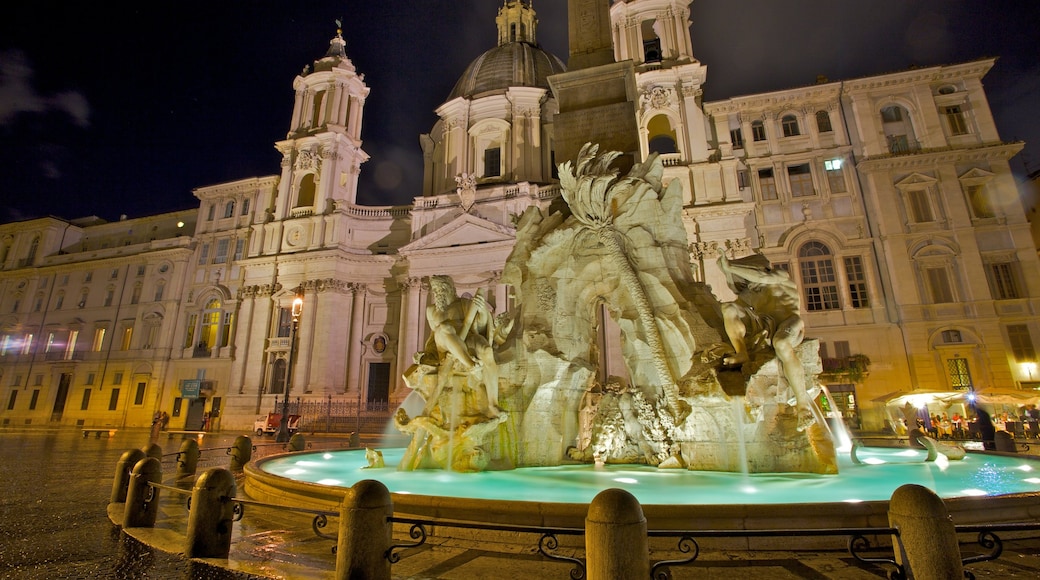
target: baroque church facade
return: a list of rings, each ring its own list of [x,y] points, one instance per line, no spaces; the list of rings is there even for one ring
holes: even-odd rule
[[[257,414],[269,412],[288,387],[292,400],[396,405],[410,392],[400,377],[429,337],[425,319],[429,275],[449,274],[462,294],[483,290],[496,313],[511,309],[512,294],[501,273],[515,239],[514,218],[532,205],[546,210],[561,198],[556,173],[554,118],[560,110],[549,80],[567,67],[537,44],[537,15],[528,1],[505,0],[497,16],[498,43],[468,66],[421,140],[424,184],[411,206],[374,207],[357,204],[358,175],[367,159],[361,138],[368,87],[347,56],[341,35],[332,39],[328,52],[294,79],[295,99],[287,137],[275,144],[283,157],[278,174],[197,188],[197,209],[112,222],[46,218],[0,225],[0,421],[5,425],[148,426],[157,411],[171,414],[170,429],[198,429],[207,413],[214,428],[249,431]],[[683,216],[696,275],[724,301],[733,298],[715,261],[760,252],[799,283],[808,337],[819,339],[831,409],[863,429],[882,429],[887,399],[913,391],[1037,389],[1035,340],[1040,340],[1040,265],[1008,162],[1023,146],[1000,140],[981,82],[995,60],[932,67],[707,102],[702,97],[708,69],[693,56],[688,0],[628,0],[610,5],[615,60],[634,63],[640,155],[661,154],[667,182],[679,180],[684,190]],[[604,313],[601,351],[606,372],[623,375],[618,334]],[[294,326],[291,302],[299,296],[304,304]]]

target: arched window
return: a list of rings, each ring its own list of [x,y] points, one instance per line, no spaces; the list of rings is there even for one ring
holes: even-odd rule
[[[314,204],[316,189],[315,179],[313,174],[308,174],[301,179],[298,189],[298,193],[296,207],[312,207]]]
[[[839,309],[840,307],[837,279],[833,256],[829,247],[819,241],[810,241],[803,245],[799,251],[800,272],[806,311],[821,311]]]
[[[225,205],[224,218],[229,218],[234,217],[235,205],[235,201],[230,201]]]
[[[833,131],[830,116],[827,111],[822,110],[817,112],[816,113],[816,120],[818,132],[823,133],[828,133]]]
[[[781,123],[784,137],[791,137],[800,135],[800,132],[797,118],[793,115],[786,115],[782,117]]]
[[[200,346],[205,345],[206,348],[211,348],[217,344],[220,322],[222,317],[221,302],[219,299],[212,299],[207,303],[203,312],[199,336],[199,340]]]
[[[646,20],[641,23],[641,28],[644,52],[644,63],[651,63],[662,62],[663,56],[661,41],[655,29],[655,20]]]
[[[311,127],[318,127],[323,121],[322,113],[323,103],[327,92],[323,90],[315,93],[313,101],[313,107],[311,123]]]
[[[669,118],[665,115],[657,115],[649,121],[647,128],[648,132],[648,149],[650,153],[669,154],[678,153],[677,140],[676,132],[673,128]]]
[[[900,105],[891,105],[881,109],[880,114],[889,152],[897,154],[919,151],[920,146],[916,139],[911,121],[909,112]]]

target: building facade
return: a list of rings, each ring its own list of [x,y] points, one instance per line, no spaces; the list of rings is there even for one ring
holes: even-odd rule
[[[339,34],[324,55],[293,80],[295,96],[278,174],[195,189],[196,210],[110,222],[48,218],[0,225],[0,422],[7,425],[147,426],[156,412],[169,412],[171,428],[199,429],[208,415],[211,428],[246,430],[288,390],[292,399],[396,404],[409,393],[400,377],[429,336],[425,320],[428,275],[451,274],[461,294],[483,288],[497,312],[510,309],[511,290],[501,279],[515,236],[514,218],[531,205],[547,208],[558,198],[553,122],[558,106],[547,80],[566,66],[537,45],[537,16],[528,2],[507,0],[497,14],[498,44],[473,61],[437,113],[439,119],[421,141],[425,167],[424,186],[410,206],[374,207],[357,205],[358,175],[368,157],[362,147],[362,121],[369,90],[346,54]],[[832,404],[857,426],[879,430],[885,422],[884,402],[893,394],[919,390],[1037,389],[1035,340],[1040,339],[1040,264],[1008,162],[1023,146],[1000,140],[981,83],[993,59],[901,72],[705,102],[706,67],[693,56],[688,0],[629,0],[611,5],[615,59],[635,64],[640,154],[661,153],[668,179],[682,182],[690,255],[698,276],[723,301],[731,298],[715,260],[759,251],[799,282],[809,337],[819,338]],[[622,374],[617,334],[605,316],[602,351],[611,374]],[[298,296],[304,304],[293,333],[291,302]]]

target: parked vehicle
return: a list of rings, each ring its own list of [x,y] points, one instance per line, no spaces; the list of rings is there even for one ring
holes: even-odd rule
[[[279,413],[270,413],[265,416],[259,416],[254,423],[253,430],[257,436],[270,435],[276,433],[281,424],[282,415]],[[287,429],[290,434],[297,432],[300,419],[300,415],[289,414],[288,417]]]

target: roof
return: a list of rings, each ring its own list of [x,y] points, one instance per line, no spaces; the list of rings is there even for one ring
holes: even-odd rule
[[[549,89],[548,77],[566,71],[566,67],[560,59],[537,46],[526,42],[506,42],[487,51],[475,59],[467,68],[455,86],[448,100],[452,100],[459,97],[471,98],[485,93],[503,91],[511,87],[533,87]]]

